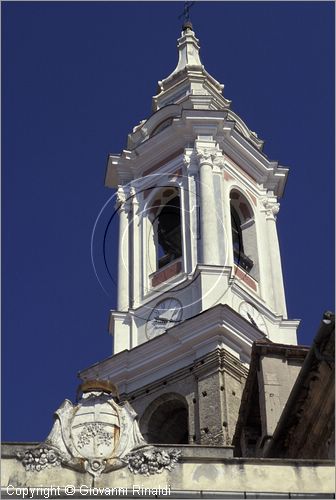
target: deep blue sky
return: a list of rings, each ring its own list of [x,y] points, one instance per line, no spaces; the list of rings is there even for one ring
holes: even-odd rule
[[[125,147],[127,135],[138,122],[151,114],[151,95],[156,93],[158,80],[168,76],[177,63],[176,40],[180,34],[182,2],[2,2],[2,267],[3,275],[2,326],[2,408],[2,440],[41,440],[49,433],[53,412],[66,397],[74,399],[77,382],[77,371],[111,354],[111,339],[107,332],[108,311],[116,305],[115,293],[108,297],[101,288],[93,272],[90,255],[90,239],[96,217],[111,193],[103,184],[108,153],[118,153]],[[334,2],[197,2],[193,8],[192,21],[201,45],[201,59],[207,70],[225,86],[224,95],[233,101],[232,107],[266,143],[264,151],[268,156],[291,169],[278,220],[289,317],[302,319],[299,335],[300,343],[311,343],[324,310],[333,306],[334,223],[333,219],[334,163]],[[112,270],[116,268],[116,253],[110,243]]]

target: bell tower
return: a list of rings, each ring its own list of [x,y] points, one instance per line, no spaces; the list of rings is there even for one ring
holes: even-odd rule
[[[267,158],[263,151],[263,143],[231,109],[231,102],[221,94],[224,87],[205,70],[199,55],[199,42],[189,21],[184,24],[178,43],[178,63],[174,71],[159,83],[158,94],[152,98],[152,115],[135,127],[128,137],[127,147],[120,155],[109,155],[105,185],[117,189],[117,207],[119,219],[118,307],[110,313],[109,331],[113,337],[113,356],[83,371],[81,378],[107,378],[118,384],[121,396],[132,399],[132,404],[140,416],[140,427],[147,440],[158,441],[161,428],[172,441],[229,445],[233,434],[253,341],[263,339],[286,344],[296,344],[297,320],[288,320],[287,315],[276,220],[289,169]]]

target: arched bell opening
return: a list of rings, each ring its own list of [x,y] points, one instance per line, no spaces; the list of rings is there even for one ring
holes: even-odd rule
[[[167,202],[160,211],[158,215],[158,247],[159,251],[158,260],[158,268],[160,268],[182,256],[181,233],[180,196],[176,196]]]
[[[146,410],[140,422],[141,431],[148,443],[155,444],[188,444],[188,409],[187,404],[182,397],[176,394],[167,394],[156,399]]]
[[[182,256],[182,241],[181,218],[181,208],[179,190],[175,187],[169,187],[163,189],[156,195],[150,211],[153,229],[156,252],[156,269],[158,270]]]
[[[253,210],[250,204],[244,195],[234,188],[230,194],[231,228],[234,261],[238,266],[242,268],[255,279],[259,281],[259,271],[258,250],[256,228]]]

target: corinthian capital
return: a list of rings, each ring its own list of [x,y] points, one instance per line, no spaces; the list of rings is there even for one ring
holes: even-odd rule
[[[116,194],[116,208],[118,209],[122,206],[126,199],[126,196],[124,190],[122,186],[119,186],[117,191]]]
[[[188,168],[190,166],[191,160],[191,155],[189,154],[184,154],[183,158],[183,162],[186,167]]]
[[[123,210],[128,213],[130,211],[131,207],[132,196],[131,194],[126,192],[125,188],[121,186],[119,186],[116,195],[116,204],[115,206],[116,210]]]
[[[212,166],[215,159],[217,155],[218,151],[216,148],[197,148],[196,152],[200,165],[207,164]]]
[[[222,168],[224,165],[224,159],[222,154],[220,150],[216,148],[197,148],[196,153],[199,163],[201,166],[205,164],[212,165],[210,166],[214,167]]]
[[[134,205],[138,205],[139,203],[138,201],[137,194],[136,190],[134,186],[131,186],[129,192],[129,202],[133,204]]]
[[[280,204],[272,200],[271,198],[266,197],[262,199],[262,203],[264,207],[263,212],[265,212],[267,217],[276,220],[276,217],[280,209]]]
[[[217,167],[221,169],[224,167],[225,163],[224,157],[222,155],[218,155],[214,158],[213,163],[213,164]]]

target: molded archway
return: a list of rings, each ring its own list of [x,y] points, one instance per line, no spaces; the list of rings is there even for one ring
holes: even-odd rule
[[[188,444],[188,406],[184,397],[176,393],[168,393],[160,396],[151,403],[145,411],[143,416],[140,421],[140,428],[143,435],[149,443],[162,444]]]
[[[236,189],[232,189],[230,193],[231,224],[232,234],[232,239],[234,258],[235,263],[241,267],[253,277],[257,280],[259,280],[259,268],[258,249],[256,228],[253,210],[247,199],[241,192]]]

